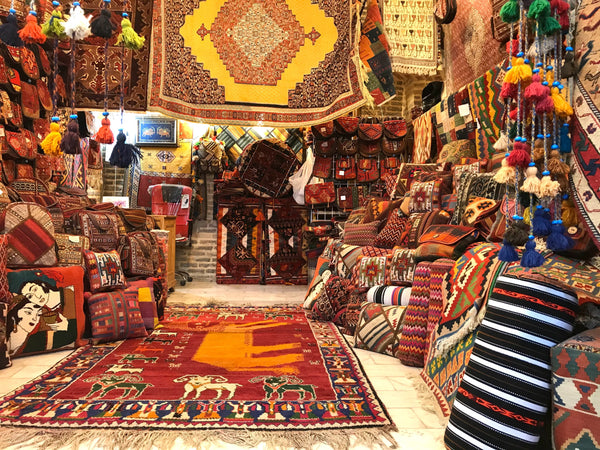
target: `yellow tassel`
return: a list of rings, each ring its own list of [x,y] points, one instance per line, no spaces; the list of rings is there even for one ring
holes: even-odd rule
[[[127,48],[134,50],[139,50],[144,47],[145,41],[145,37],[138,35],[133,28],[130,20],[126,18],[123,18],[121,23],[122,31],[118,36],[116,44],[118,46],[122,44]]]
[[[550,176],[543,176],[540,183],[540,188],[539,192],[541,197],[545,197],[554,198],[560,191],[560,183],[557,181],[553,181]]]
[[[501,167],[494,176],[494,180],[498,183],[503,184],[507,183],[512,184],[515,182],[515,168],[508,165],[506,157],[501,162]]]
[[[557,87],[552,87],[551,91],[551,95],[554,102],[554,106],[555,112],[558,116],[562,118],[566,118],[573,115],[574,112],[571,106],[566,100]]]
[[[60,125],[56,122],[50,122],[50,131],[48,135],[44,138],[40,145],[46,155],[56,156],[60,156],[62,153],[60,148],[60,144],[62,137],[60,131]]]
[[[506,83],[516,84],[520,81],[527,81],[531,80],[532,76],[532,70],[530,65],[524,63],[524,58],[517,58],[512,68],[507,72],[505,76],[504,81]]]
[[[566,200],[563,200],[561,205],[562,207],[562,217],[563,225],[567,228],[578,225],[578,218],[576,209],[573,202],[570,198]]]
[[[523,222],[528,225],[530,225],[531,214],[530,213],[530,208],[528,207],[529,208],[525,208],[523,214]]]
[[[546,76],[545,78],[548,84],[548,86],[552,86],[552,85],[554,81],[554,72],[551,70],[546,72]]]

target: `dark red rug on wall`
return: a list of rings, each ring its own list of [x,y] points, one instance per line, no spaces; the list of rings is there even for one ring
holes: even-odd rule
[[[0,422],[4,431],[0,437],[0,446],[18,444],[33,438],[35,445],[45,446],[57,442],[72,442],[72,438],[97,439],[96,446],[133,448],[140,443],[169,449],[177,438],[197,444],[208,439],[219,439],[252,446],[263,441],[300,448],[323,442],[337,448],[348,448],[350,436],[355,436],[359,443],[372,445],[395,428],[345,340],[333,324],[308,321],[301,307],[216,307],[172,306],[167,310],[164,321],[150,336],[79,349],[43,375],[0,400]]]

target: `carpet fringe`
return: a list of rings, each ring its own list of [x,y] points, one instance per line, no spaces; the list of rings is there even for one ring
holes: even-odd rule
[[[195,448],[209,444],[219,446],[224,444],[250,448],[265,443],[267,448],[272,450],[284,448],[302,450],[309,449],[315,445],[326,444],[336,450],[349,449],[357,445],[361,445],[373,449],[397,449],[398,444],[391,433],[396,428],[390,426],[377,428],[330,430],[287,430],[281,431],[240,429],[236,430],[227,429],[201,430],[132,430],[104,428],[72,430],[74,429],[2,427],[3,432],[0,438],[0,448],[7,450],[27,447],[48,450],[55,450],[67,448],[78,448],[81,444],[90,443],[96,449],[142,450],[179,448],[183,446]]]

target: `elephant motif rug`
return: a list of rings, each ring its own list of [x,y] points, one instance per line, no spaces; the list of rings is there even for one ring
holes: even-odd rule
[[[271,126],[283,128],[321,123],[356,109],[366,101],[358,51],[358,34],[356,25],[358,11],[353,0],[327,1],[318,2],[307,0],[154,0],[148,109],[174,117],[211,124],[227,124],[239,126]]]
[[[346,341],[332,323],[308,321],[301,306],[279,307],[203,307],[186,305],[168,307],[163,322],[147,337],[84,347],[75,351],[43,375],[0,399],[0,423],[5,431],[0,438],[0,447],[22,443],[30,439],[42,447],[58,442],[72,442],[76,439],[99,439],[96,445],[109,448],[125,446],[131,448],[149,447],[170,448],[177,437],[193,445],[213,438],[253,446],[262,441],[275,442],[286,446],[303,447],[319,442],[346,449],[350,436],[369,445],[387,437],[395,428]]]

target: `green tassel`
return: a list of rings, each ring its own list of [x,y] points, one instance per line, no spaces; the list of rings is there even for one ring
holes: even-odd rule
[[[537,20],[542,17],[550,16],[551,10],[550,12],[551,6],[549,0],[534,0],[529,8],[527,18],[533,19]]]
[[[134,50],[139,50],[144,47],[145,42],[145,38],[137,34],[133,28],[131,23],[129,19],[123,17],[121,24],[122,30],[118,37],[116,46],[123,44],[126,48]]]
[[[549,16],[540,16],[538,19],[539,30],[540,34],[545,36],[549,36],[561,31],[561,26],[559,22],[553,17]]]
[[[53,10],[50,17],[48,21],[41,25],[42,32],[49,38],[62,39],[67,37],[63,24],[62,16],[61,11]]]
[[[510,0],[503,5],[500,11],[499,15],[503,22],[508,23],[514,23],[519,21],[520,17],[520,13],[519,6],[517,0]]]
[[[514,122],[511,126],[509,130],[509,134],[508,135],[509,139],[515,139],[517,136],[518,127],[516,122]]]

